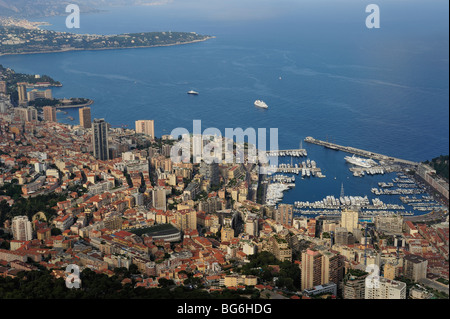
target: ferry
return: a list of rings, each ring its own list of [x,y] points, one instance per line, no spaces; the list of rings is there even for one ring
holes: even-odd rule
[[[264,101],[260,100],[256,100],[254,103],[255,106],[266,109],[268,108],[268,106]]]

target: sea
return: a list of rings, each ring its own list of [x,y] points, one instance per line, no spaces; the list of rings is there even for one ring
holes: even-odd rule
[[[62,88],[53,88],[53,96],[59,98],[83,97],[95,100],[91,110],[93,118],[103,118],[113,126],[134,128],[135,120],[154,119],[156,136],[172,133],[173,129],[182,127],[192,131],[193,120],[201,120],[202,128],[217,128],[224,134],[226,128],[277,128],[279,149],[306,148],[309,159],[316,161],[326,178],[296,178],[296,187],[285,193],[283,203],[321,200],[330,194],[339,198],[343,186],[346,196],[360,196],[377,197],[369,191],[380,182],[390,182],[397,174],[354,177],[344,159],[348,154],[331,150],[304,142],[306,136],[417,162],[429,160],[442,154],[449,154],[449,1],[351,0],[334,1],[326,0],[227,0],[162,1],[159,5],[130,7],[104,7],[99,13],[81,14],[80,29],[66,29],[66,15],[37,19],[51,24],[42,28],[59,31],[89,34],[114,34],[157,31],[195,32],[216,37],[201,43],[165,47],[2,56],[0,63],[22,73],[48,75],[63,83]],[[368,28],[366,6],[372,3],[379,5],[380,28]],[[67,114],[58,113],[58,121],[78,125],[78,109],[69,109]],[[397,196],[377,196],[386,203],[401,203]],[[268,109],[257,108],[253,104],[259,98],[269,105]],[[199,91],[199,96],[186,95],[189,90]]]

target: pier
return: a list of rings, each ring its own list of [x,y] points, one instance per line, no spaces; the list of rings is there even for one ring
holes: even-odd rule
[[[312,177],[316,176],[322,178],[327,177],[321,173],[321,169],[316,167],[315,168],[311,168],[303,169],[300,167],[297,168],[293,167],[279,167],[275,168],[270,168],[271,173],[282,173],[295,174],[297,175],[302,174],[303,178],[305,175],[303,171],[308,172],[308,170]]]
[[[388,161],[405,165],[413,166],[415,167],[419,165],[419,163],[407,160],[392,157],[381,154],[375,153],[368,151],[352,147],[344,146],[324,141],[316,139],[312,137],[306,137],[304,142],[306,142],[322,146],[334,150],[346,152],[351,154],[355,154],[355,155],[369,158],[380,161]]]
[[[306,149],[304,149],[300,148],[301,149],[276,150],[270,150],[265,152],[266,155],[269,156],[277,156],[282,157],[286,156],[297,157],[305,157],[307,156],[307,152]]]
[[[294,165],[291,159],[291,164],[283,163],[278,166],[273,165],[268,168],[270,172],[275,173],[280,173],[297,174],[295,175],[301,174],[303,179],[305,177],[315,176],[323,178],[327,176],[323,175],[320,168],[318,168],[316,162],[313,160],[308,159],[300,163]]]
[[[62,109],[77,108],[81,108],[91,106],[94,102],[93,100],[89,100],[87,103],[81,104],[61,104],[55,105],[56,109]]]
[[[387,173],[397,172],[401,171],[401,166],[398,164],[395,164],[391,165],[377,165],[373,167],[369,168],[355,167],[350,167],[349,169],[353,174],[353,176],[357,177],[361,177],[365,175],[372,175],[381,174],[383,175]]]

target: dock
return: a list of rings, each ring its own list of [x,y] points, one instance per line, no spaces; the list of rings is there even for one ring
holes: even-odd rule
[[[288,167],[278,167],[276,168],[270,168],[277,173],[284,173],[295,174],[297,175],[302,173],[302,168]],[[308,168],[308,169],[312,175],[313,174],[312,176],[314,176],[314,174],[318,174],[318,177],[322,177],[320,176],[326,177],[323,175],[321,175],[321,169],[319,168]]]
[[[305,142],[322,146],[334,150],[341,151],[376,160],[381,161],[396,163],[415,167],[419,165],[419,163],[407,160],[392,157],[364,150],[352,147],[339,145],[337,144],[324,141],[316,139],[312,137],[306,137]]]
[[[307,156],[307,152],[306,149],[288,149],[286,150],[270,150],[265,152],[266,155],[269,156],[276,156],[281,157],[285,156],[296,157],[305,157]]]
[[[87,103],[81,104],[74,104],[76,105],[68,104],[61,104],[55,105],[55,108],[58,109],[62,109],[77,108],[81,108],[91,106],[94,102],[93,100],[89,100]]]

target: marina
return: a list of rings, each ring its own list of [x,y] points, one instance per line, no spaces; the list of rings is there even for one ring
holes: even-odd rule
[[[405,210],[405,207],[403,205],[391,204],[387,204],[377,198],[370,200],[367,196],[363,197],[359,196],[351,196],[337,197],[337,198],[331,195],[320,201],[311,202],[307,201],[303,202],[299,201],[294,202],[294,207],[300,209],[317,209],[332,210],[341,209],[349,207],[352,207],[360,209],[377,210]]]
[[[402,171],[401,165],[389,163],[382,161],[379,163],[371,159],[356,157],[354,154],[352,157],[348,156],[344,157],[344,160],[351,165],[349,169],[353,174],[353,176],[358,177],[362,177],[366,175],[376,175],[378,174],[383,175],[389,173]]]
[[[283,182],[266,181],[268,184],[266,196],[266,205],[272,207],[276,206],[276,205],[282,201],[284,195],[283,193],[291,188],[295,188],[295,183]]]
[[[273,182],[284,183],[294,183],[295,181],[295,176],[289,177],[291,176],[279,175],[274,175],[269,177],[269,180]]]
[[[379,188],[372,188],[371,191],[374,194],[378,196],[383,195],[416,195],[425,193],[425,189],[415,183],[415,181],[409,178],[401,173],[398,173],[398,177],[392,179],[392,182],[382,182],[378,183]]]
[[[321,169],[317,167],[315,161],[308,160],[308,162],[303,162],[300,164],[281,164],[278,166],[273,165],[269,168],[271,172],[276,173],[283,173],[294,174],[298,175],[301,174],[302,178],[308,177],[312,177],[325,178],[326,176],[322,174]]]
[[[431,202],[435,202],[434,199],[430,196],[425,195],[421,198],[405,196],[407,197],[400,197],[400,199],[403,203],[407,204],[416,203]]]
[[[379,188],[372,188],[372,193],[377,196],[371,199],[367,196],[343,196],[343,184],[341,191],[341,196],[336,196],[330,195],[318,201],[294,201],[294,212],[298,215],[315,215],[340,216],[342,209],[349,208],[360,210],[360,217],[370,218],[379,215],[383,215],[396,214],[409,217],[413,216],[426,214],[434,212],[446,212],[448,209],[437,201],[427,193],[425,187],[411,178],[398,171],[397,177],[393,178],[388,182],[385,181],[377,183]],[[393,202],[387,203],[378,196],[397,196],[402,194]],[[388,200],[388,197],[384,197]]]
[[[277,165],[270,165],[267,170],[274,175],[270,176],[266,182],[268,185],[266,195],[266,205],[274,207],[283,200],[284,193],[291,188],[294,188],[296,179],[295,176],[286,176],[279,173],[301,175],[301,179],[310,178],[312,177],[325,178],[326,176],[322,174],[321,169],[317,167],[316,161],[310,159],[306,159],[298,163],[294,163],[293,158],[307,157],[307,151],[302,148],[298,149],[270,151],[266,152],[267,156],[291,157],[290,163],[281,163]]]
[[[374,211],[364,210],[359,212],[359,218],[372,218],[378,216],[389,216],[398,215],[408,217],[414,216],[414,212],[404,211],[400,211],[380,210]],[[315,215],[331,217],[341,217],[341,210],[336,209],[334,210],[310,210],[296,209],[294,208],[293,212],[298,216],[307,215],[305,216],[311,215]]]
[[[372,218],[378,215],[389,215],[396,214],[404,216],[412,216],[447,209],[427,194],[426,187],[406,173],[412,167],[389,159],[377,157],[378,161],[368,158],[366,153],[366,158],[351,156],[341,157],[343,166],[347,162],[347,167],[354,177],[361,177],[372,178],[379,176],[376,184],[367,189],[367,194],[372,193],[374,197],[370,198],[366,195],[358,196],[344,196],[342,184],[341,196],[327,195],[321,200],[306,200],[300,201],[291,197],[295,192],[289,195],[296,215],[304,215],[315,216],[319,215],[330,216],[340,216],[342,209],[351,207],[359,210],[361,218]],[[308,158],[300,158],[309,154],[300,143],[300,149],[270,151],[265,153],[269,156],[279,156],[287,159],[277,165],[268,167],[273,174],[268,180],[266,202],[268,206],[275,207],[281,203],[285,203],[284,197],[286,197],[287,191],[295,187],[296,182],[307,183],[314,177],[322,178],[326,177],[315,161]],[[379,180],[383,176],[389,176],[388,180]],[[295,174],[302,177],[296,179]],[[338,152],[335,157],[339,160]]]
[[[391,189],[384,189],[372,188],[371,191],[374,194],[378,196],[381,195],[414,195],[421,194],[425,193],[425,191],[421,189],[407,189],[403,188]]]

